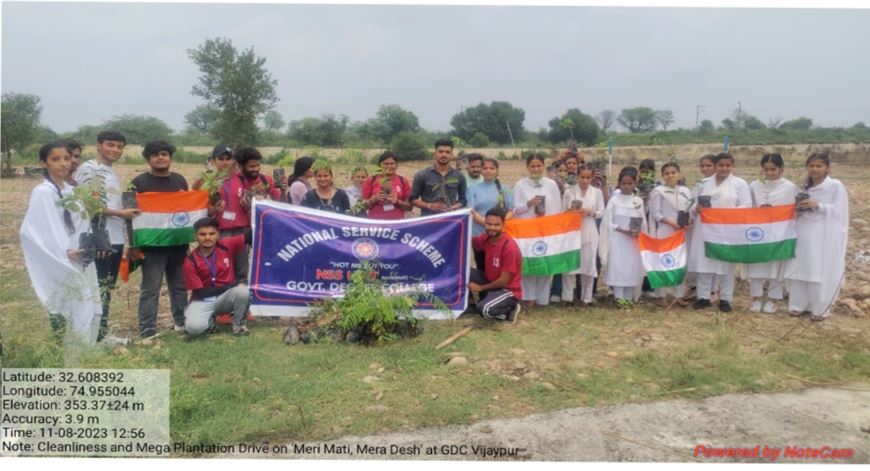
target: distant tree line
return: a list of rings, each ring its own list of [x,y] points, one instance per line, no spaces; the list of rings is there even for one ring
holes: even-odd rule
[[[602,145],[612,138],[616,145],[672,144],[717,141],[727,132],[734,143],[760,144],[764,143],[870,141],[870,131],[862,121],[849,128],[816,128],[809,117],[786,120],[774,118],[765,123],[740,107],[717,126],[707,118],[692,129],[670,129],[675,121],[673,111],[640,106],[615,111],[603,110],[593,117],[575,106],[554,117],[536,132],[525,128],[525,111],[504,100],[462,107],[450,120],[451,129],[447,132],[423,130],[416,114],[396,104],[382,104],[373,117],[363,121],[351,121],[347,115],[326,114],[287,122],[274,108],[278,101],[275,81],[265,67],[266,59],[255,56],[253,48],[238,51],[229,39],[215,37],[186,52],[201,72],[190,92],[205,101],[184,116],[185,128],[176,132],[158,118],[122,113],[100,124],[80,126],[76,131],[61,136],[39,122],[42,109],[40,97],[7,92],[2,98],[2,135],[3,173],[12,172],[12,156],[32,144],[60,137],[76,139],[85,144],[95,142],[99,130],[110,128],[122,131],[133,145],[157,139],[168,139],[181,146],[210,146],[219,141],[233,146],[248,145],[291,147],[390,147],[404,159],[423,158],[429,155],[428,148],[435,140],[449,133],[461,148],[506,146],[530,148],[574,144],[582,146]],[[619,133],[614,127],[618,124],[625,132]]]

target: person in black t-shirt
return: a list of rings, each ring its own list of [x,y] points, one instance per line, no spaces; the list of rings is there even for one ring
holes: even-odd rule
[[[140,335],[144,339],[156,337],[158,333],[156,324],[161,283],[165,272],[169,294],[171,311],[176,331],[183,332],[185,323],[184,311],[188,303],[183,274],[183,265],[187,254],[188,244],[168,247],[136,247],[145,255],[141,265],[142,275],[138,313]],[[148,162],[150,169],[134,178],[130,186],[140,193],[147,192],[171,192],[188,190],[188,185],[184,177],[170,170],[175,147],[165,141],[160,140],[147,143],[143,149],[143,155]]]

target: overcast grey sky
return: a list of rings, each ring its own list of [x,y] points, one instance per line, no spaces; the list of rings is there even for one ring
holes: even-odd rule
[[[229,37],[238,49],[253,46],[278,84],[279,102],[276,109],[288,120],[327,113],[346,114],[353,120],[369,119],[381,104],[395,103],[414,112],[427,130],[448,130],[451,115],[477,103],[503,99],[526,111],[525,127],[534,131],[572,106],[594,116],[601,110],[643,106],[674,111],[677,126],[694,127],[696,105],[706,105],[701,117],[718,123],[742,102],[743,109],[765,121],[773,117],[794,118],[803,115],[824,126],[850,126],[858,121],[870,122],[870,10],[726,9],[567,7],[471,7],[385,6],[25,3],[2,3],[2,91],[35,94],[43,99],[43,122],[58,132],[71,131],[84,124],[97,124],[113,116],[126,113],[156,116],[177,130],[183,128],[183,115],[202,102],[190,94],[199,72],[186,53],[210,37]]]

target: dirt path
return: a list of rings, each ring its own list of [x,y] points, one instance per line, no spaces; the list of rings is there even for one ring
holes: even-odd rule
[[[371,459],[504,460],[561,461],[622,461],[649,462],[734,461],[726,458],[708,458],[694,454],[699,444],[709,447],[742,447],[752,449],[758,446],[758,458],[742,458],[743,462],[774,461],[763,456],[765,448],[779,450],[778,462],[870,463],[870,383],[838,387],[813,389],[792,393],[724,395],[699,401],[677,400],[603,407],[585,407],[509,420],[493,420],[470,425],[366,437],[346,437],[328,444],[302,443],[289,444],[290,453],[281,458]],[[821,450],[826,446],[835,449],[852,449],[852,458],[835,459],[784,457],[788,446],[803,452],[806,448]],[[293,446],[310,445],[308,453],[293,452]],[[365,445],[375,453],[361,453],[359,447]],[[328,453],[327,446],[337,446],[336,452]],[[429,448],[434,447],[435,454],[426,455]],[[488,452],[505,456],[484,455]]]

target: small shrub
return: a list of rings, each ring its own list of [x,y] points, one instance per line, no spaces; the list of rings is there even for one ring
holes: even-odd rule
[[[469,140],[468,142],[472,147],[477,148],[484,148],[490,146],[490,141],[488,136],[480,132],[476,132]]]
[[[283,161],[285,159],[290,155],[289,151],[285,148],[282,148],[280,151],[269,156],[264,158],[264,163],[273,165]]]
[[[172,157],[172,161],[179,163],[205,163],[211,155],[209,154],[200,154],[180,148],[178,148]]]
[[[408,132],[401,132],[395,136],[391,143],[390,149],[397,154],[400,161],[425,160],[430,156],[427,150],[426,141],[424,136],[420,134]],[[373,163],[377,163],[377,158],[375,158]]]

